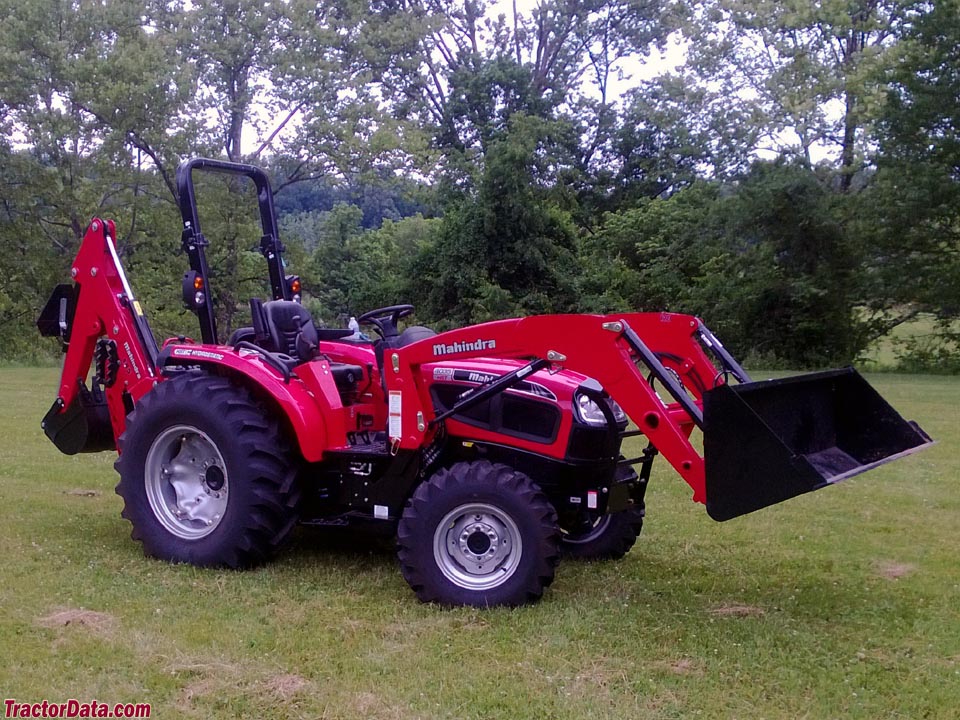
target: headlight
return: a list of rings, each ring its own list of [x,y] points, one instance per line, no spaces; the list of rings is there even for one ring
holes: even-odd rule
[[[577,417],[580,421],[588,425],[595,426],[602,426],[606,425],[606,419],[598,403],[583,393],[578,393],[575,397],[574,406]],[[609,398],[608,403],[617,424],[626,422],[627,418],[621,407],[613,400]]]

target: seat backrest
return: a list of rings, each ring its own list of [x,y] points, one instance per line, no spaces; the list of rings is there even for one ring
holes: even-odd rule
[[[286,354],[303,362],[313,359],[318,353],[318,335],[311,315],[301,304],[292,301],[276,300],[262,304],[265,329],[269,336],[272,351]]]

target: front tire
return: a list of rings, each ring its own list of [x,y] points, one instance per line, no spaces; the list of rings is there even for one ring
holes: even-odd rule
[[[644,515],[643,504],[616,513],[599,515],[588,513],[580,517],[568,528],[563,528],[562,551],[565,556],[581,559],[594,559],[603,560],[620,559],[633,547],[642,528]]]
[[[419,486],[406,506],[398,528],[398,555],[403,575],[421,601],[452,605],[486,606],[503,605],[515,606],[536,601],[553,579],[558,559],[559,532],[556,514],[548,499],[529,477],[505,465],[478,461],[460,463],[439,470]]]
[[[123,517],[132,523],[132,538],[141,542],[147,555],[170,561],[205,566],[249,567],[265,560],[285,541],[296,523],[300,491],[296,481],[297,466],[278,424],[247,391],[226,379],[191,372],[160,383],[142,398],[128,418],[126,430],[119,440],[120,457],[115,466],[121,477],[116,492],[124,499]]]
[[[585,508],[565,519],[561,525],[562,533],[561,551],[565,556],[581,559],[609,560],[622,558],[634,545],[642,529],[645,512],[645,505],[642,495],[631,506],[624,510],[610,514],[600,514]],[[640,482],[632,466],[619,466],[616,472],[615,480],[619,483],[628,482]]]

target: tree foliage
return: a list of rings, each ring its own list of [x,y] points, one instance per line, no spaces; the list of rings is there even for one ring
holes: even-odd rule
[[[62,279],[91,216],[116,217],[120,252],[159,333],[191,332],[192,319],[180,306],[176,166],[185,157],[205,155],[264,165],[272,175],[289,264],[303,277],[306,304],[329,325],[377,306],[414,301],[421,321],[444,327],[519,314],[614,309],[677,310],[700,314],[740,352],[778,362],[809,366],[853,360],[874,340],[919,313],[933,313],[941,331],[912,354],[924,362],[950,364],[958,348],[954,322],[960,312],[960,57],[960,11],[956,0],[823,0],[816,3],[721,0],[693,4],[664,0],[539,0],[527,11],[486,0],[375,0],[256,2],[0,0],[5,25],[0,40],[0,357],[29,357],[39,346],[30,324],[51,286]],[[267,293],[255,205],[244,182],[198,179],[204,233],[210,238],[216,315],[223,335],[245,322],[248,297]],[[643,62],[679,42],[686,56],[676,70],[656,75]]]
[[[769,360],[777,358],[798,367],[851,361],[871,338],[851,309],[856,303],[854,276],[858,259],[856,247],[837,218],[835,194],[811,170],[794,163],[758,163],[733,186],[698,182],[663,200],[644,200],[638,207],[607,215],[601,232],[585,246],[585,266],[598,269],[586,278],[583,289],[588,303],[597,310],[635,309],[685,312],[704,316],[729,345],[744,354],[752,352]]]
[[[575,305],[575,281],[578,268],[575,260],[576,232],[569,215],[551,201],[551,189],[537,182],[547,163],[541,151],[550,138],[551,124],[528,116],[514,117],[511,132],[490,147],[476,197],[465,197],[447,210],[437,238],[418,260],[418,275],[424,294],[422,305],[426,317],[448,326],[514,315],[570,311]]]

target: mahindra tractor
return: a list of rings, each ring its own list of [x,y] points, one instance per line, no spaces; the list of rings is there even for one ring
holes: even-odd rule
[[[535,316],[496,321],[439,333],[403,322],[415,309],[405,304],[369,310],[356,319],[369,332],[319,326],[301,303],[299,278],[285,274],[269,178],[257,167],[200,158],[182,163],[176,177],[183,224],[182,245],[191,266],[183,278],[183,301],[199,317],[200,341],[177,337],[158,344],[118,260],[115,222],[93,218],[71,268],[72,283],[57,286],[37,322],[42,334],[59,337],[66,352],[57,397],[41,423],[46,434],[62,453],[115,451],[123,516],[148,555],[172,562],[238,568],[259,564],[280,549],[297,524],[378,529],[395,536],[401,572],[420,600],[450,605],[514,605],[536,601],[552,581],[559,557],[620,558],[634,545],[645,518],[644,498],[654,459],[661,454],[715,520],[724,521],[829,485],[925,447],[932,441],[917,425],[906,421],[852,368],[755,382],[699,318],[670,312]],[[255,185],[263,233],[259,247],[268,267],[272,298],[250,300],[252,324],[220,339],[192,177],[200,171],[247,177]],[[631,458],[621,443],[636,435],[646,449]]]

